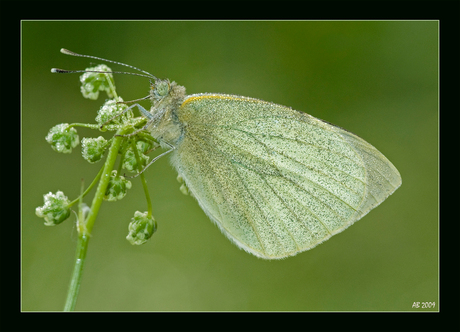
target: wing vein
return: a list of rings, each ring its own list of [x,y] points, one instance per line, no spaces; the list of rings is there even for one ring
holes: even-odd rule
[[[266,250],[263,243],[260,238],[258,233],[252,220],[245,209],[242,210],[247,219],[263,250],[266,252]],[[197,135],[194,135],[190,133],[192,135],[203,142],[211,148],[211,150],[214,150],[220,153],[224,158],[228,160],[227,156],[221,151],[214,148],[211,144],[201,137]],[[232,233],[226,228],[224,226],[221,221],[220,225],[230,234]],[[247,189],[246,185],[243,184],[246,189],[246,190],[251,196],[254,199],[248,189]],[[238,172],[235,171],[236,175],[241,178],[238,173]],[[221,182],[219,181],[218,181],[214,176],[215,181],[219,183]],[[230,165],[231,163],[233,168],[234,167],[232,163],[230,160]],[[222,190],[221,192],[225,194],[224,195],[225,197],[226,195]]]
[[[306,164],[303,163],[296,160],[291,157],[288,156],[281,152],[280,153],[280,154],[289,159],[300,164],[313,171],[322,174],[332,180],[359,195],[360,194],[354,191],[350,188],[343,184],[339,182],[335,179],[328,175],[322,172],[314,170]],[[332,195],[341,201],[352,209],[356,211],[356,209],[332,192],[326,189],[324,190],[326,190]],[[264,143],[255,137],[250,133],[246,133],[247,135],[252,137],[267,149],[269,149],[269,147]],[[304,178],[315,185],[320,185],[310,179],[310,178],[306,177]],[[281,172],[274,162],[273,164],[274,166],[277,170]]]
[[[257,207],[261,213],[261,214],[265,216],[264,211],[260,206],[254,197],[254,196],[251,192],[247,187],[243,180],[239,174],[237,170],[235,170],[235,172],[239,178],[240,178],[243,185],[246,189],[246,190],[249,194]],[[271,230],[280,246],[280,247],[284,247],[278,239],[278,237],[271,224],[265,219],[266,220],[264,220]],[[230,162],[235,169],[235,165],[234,164],[238,162]],[[238,163],[240,165],[248,169],[250,168],[245,167],[245,165]],[[266,253],[264,246],[263,246],[261,242],[262,247]],[[262,177],[262,176],[260,173],[259,175]]]
[[[332,212],[336,215],[338,219],[343,220],[332,207],[332,206],[322,200],[318,197],[307,191],[301,186],[299,184],[288,178],[283,176],[286,179],[296,185],[296,187],[313,197],[323,204],[329,207]],[[304,178],[315,186],[319,186],[335,197],[346,205],[352,210],[357,211],[357,209],[353,207],[346,202],[342,199],[330,191],[322,187],[318,184],[306,177]],[[227,159],[229,158],[225,152],[221,150],[216,148],[216,145],[212,145],[203,138],[199,137],[202,141],[206,143],[212,150],[217,151],[221,154]],[[319,217],[309,209],[316,218],[320,221],[329,233],[331,233],[329,229],[327,228]],[[265,144],[254,138],[255,139],[266,148],[267,148]],[[260,175],[260,173],[255,170],[251,170]],[[246,133],[247,135],[251,135],[251,133]],[[305,205],[301,204],[306,208],[308,209]],[[243,166],[245,165],[240,164]],[[362,201],[363,197],[361,200]]]
[[[347,159],[356,164],[356,162],[346,155],[337,152],[329,149],[323,146],[310,143],[303,140],[289,138],[278,135],[265,134],[267,135],[265,136],[279,138],[300,143],[321,149],[329,152],[333,154]],[[252,133],[232,126],[222,125],[217,125],[203,124],[203,126],[210,127],[217,127],[225,129],[229,129],[239,131],[249,135],[254,134]],[[364,183],[364,181],[349,174],[345,172],[347,174],[360,182]],[[337,141],[343,143],[344,141],[343,139],[339,139],[329,138],[332,140]],[[287,118],[281,117],[277,117],[285,119]],[[339,171],[344,172],[344,171],[338,169]],[[344,142],[348,145],[350,143]],[[254,117],[249,120],[255,119]],[[321,160],[315,159],[319,161]]]
[[[293,214],[300,223],[302,223],[302,222],[297,216],[290,208],[285,201],[285,200],[280,197],[273,188],[263,175],[262,177],[264,179],[263,180],[272,191],[280,200],[285,207]],[[289,230],[284,221],[282,218],[279,218],[282,222],[287,232],[291,237],[295,244],[297,249],[300,250],[300,248],[297,242],[292,234]],[[265,201],[267,202],[266,198]]]

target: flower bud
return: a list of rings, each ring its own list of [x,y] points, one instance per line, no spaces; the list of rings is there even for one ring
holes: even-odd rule
[[[113,75],[111,74],[91,72],[86,72],[80,76],[80,80],[82,84],[81,89],[82,94],[85,98],[90,99],[96,100],[98,97],[100,91],[106,91],[107,95],[111,98],[113,97],[111,89],[114,84]],[[104,65],[99,65],[85,70],[92,71],[110,72],[112,71],[108,66]]]
[[[119,115],[127,108],[126,104],[120,103],[124,101],[121,97],[117,97],[119,98],[107,100],[104,104],[98,111],[97,115],[95,119],[97,123],[101,126],[106,124],[110,129],[110,125],[120,124],[134,117],[132,110],[128,111],[121,116],[117,117]],[[110,119],[111,123],[107,123]]]
[[[67,198],[62,191],[57,191],[56,195],[51,193],[44,195],[44,206],[36,208],[36,215],[41,218],[45,218],[45,226],[53,226],[59,224],[69,217],[71,212],[70,207],[67,205],[71,202]]]
[[[139,152],[143,154],[147,153],[150,150],[154,147],[154,143],[156,142],[149,142],[142,140],[138,140],[136,144],[137,147]]]
[[[48,134],[45,139],[51,146],[55,151],[63,153],[71,153],[72,149],[78,145],[79,141],[79,137],[75,128],[69,128],[67,123],[62,123],[64,124],[59,124],[51,128]]]
[[[147,217],[148,213],[146,212],[143,213],[139,211],[136,211],[134,217],[130,220],[132,220],[129,225],[129,233],[126,239],[133,245],[140,245],[146,242],[153,234],[157,229],[157,223],[153,217]]]
[[[123,163],[122,167],[130,172],[137,171],[141,168],[142,169],[147,163],[149,159],[149,157],[143,154],[144,152],[148,151],[148,150],[151,145],[150,145],[146,142],[142,141],[138,141],[136,144],[137,150],[138,148],[138,153],[141,163],[140,167],[139,166],[135,155],[131,147],[126,151],[124,156]]]
[[[82,155],[84,159],[91,163],[95,163],[101,160],[108,144],[108,141],[101,136],[97,138],[83,138],[81,142],[82,146]]]
[[[108,201],[115,201],[120,200],[127,194],[127,190],[130,189],[132,185],[130,181],[125,179],[123,176],[118,176],[116,170],[113,170],[105,194],[104,199]]]

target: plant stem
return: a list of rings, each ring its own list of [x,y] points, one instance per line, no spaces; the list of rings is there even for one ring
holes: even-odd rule
[[[64,311],[73,311],[75,307],[79,291],[81,281],[82,273],[89,241],[89,236],[84,234],[80,234],[78,240],[76,254],[76,258],[74,268],[72,275],[70,284],[64,309]]]
[[[94,186],[100,178],[102,174],[103,170],[103,168],[101,168],[101,169],[98,173],[93,181],[87,189],[77,198],[68,205],[70,207],[77,203],[78,202],[89,193]]]
[[[152,210],[153,210],[147,185],[145,180],[144,173],[141,173],[140,176],[147,202],[148,210],[148,215],[147,215],[149,218],[152,217]],[[133,141],[131,145],[138,165],[138,168],[139,172],[142,171],[142,166],[138,151],[135,142]]]
[[[105,194],[110,178],[111,172],[116,161],[121,144],[124,138],[117,135],[124,135],[127,131],[127,129],[119,129],[115,137],[109,150],[98,187],[92,203],[91,209],[86,220],[78,220],[77,229],[79,234],[77,246],[75,262],[70,284],[64,309],[64,311],[73,311],[75,307],[77,299],[82,276],[83,268],[87,251],[89,239],[91,235],[91,231],[97,216]]]
[[[105,195],[106,191],[114,165],[116,161],[121,144],[124,138],[118,135],[124,135],[127,130],[120,129],[116,134],[113,139],[113,141],[108,153],[103,172],[100,181],[98,185],[97,190],[92,203],[91,210],[86,221],[84,225],[83,233],[90,235],[93,226]]]

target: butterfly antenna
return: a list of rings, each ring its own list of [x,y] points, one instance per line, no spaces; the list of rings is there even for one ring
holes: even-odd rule
[[[150,76],[142,74],[128,72],[114,71],[104,71],[84,70],[68,70],[57,68],[52,68],[51,71],[53,73],[62,73],[66,74],[71,73],[85,73],[92,72],[96,73],[115,74],[125,74],[139,76],[143,77],[152,78],[152,76]]]
[[[112,63],[124,66],[141,72],[147,75],[145,75],[133,73],[123,72],[110,72],[113,73],[119,73],[130,74],[138,76],[148,77],[153,79],[158,80],[158,78],[150,73],[136,67],[123,63],[98,57],[94,56],[79,54],[63,48],[59,51],[64,54],[78,57],[82,57],[94,59]],[[79,71],[72,71],[64,70],[56,68],[53,68],[51,71],[54,73],[65,73],[86,72],[92,72],[83,70]]]

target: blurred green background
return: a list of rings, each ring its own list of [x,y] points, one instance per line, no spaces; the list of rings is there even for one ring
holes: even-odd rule
[[[414,302],[438,302],[438,22],[321,22],[196,22],[24,21],[22,25],[22,309],[26,311],[62,311],[73,263],[77,236],[73,217],[57,227],[45,227],[42,220],[35,216],[35,208],[43,204],[43,194],[62,190],[71,200],[78,196],[82,177],[89,184],[103,164],[90,165],[81,158],[79,146],[69,155],[55,153],[43,138],[55,123],[92,122],[106,95],[95,101],[85,100],[80,93],[78,74],[66,75],[50,74],[50,68],[83,69],[95,61],[60,54],[60,48],[111,59],[137,66],[161,78],[169,78],[186,87],[188,93],[216,92],[249,96],[292,107],[350,130],[374,145],[399,169],[403,180],[402,186],[380,206],[350,228],[312,250],[281,261],[264,261],[238,249],[209,220],[192,197],[181,194],[175,172],[165,157],[146,171],[159,230],[146,245],[132,247],[126,239],[130,219],[136,210],[146,210],[140,179],[133,179],[133,187],[125,198],[117,203],[105,202],[94,227],[76,310],[92,311],[411,311]],[[148,79],[124,75],[116,75],[117,92],[126,100],[145,97],[149,90]],[[80,136],[98,137],[100,132],[79,129]],[[127,69],[109,65],[114,71]]]

